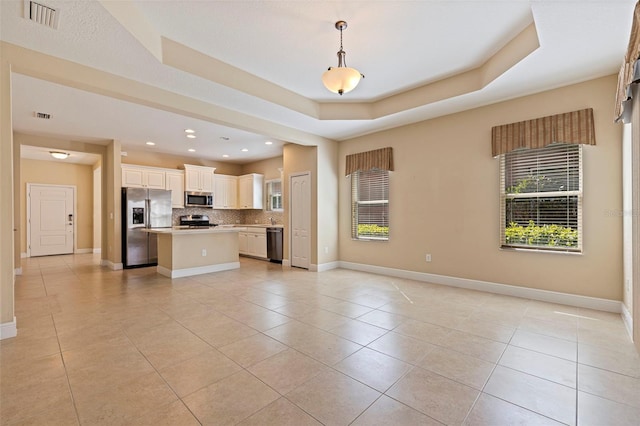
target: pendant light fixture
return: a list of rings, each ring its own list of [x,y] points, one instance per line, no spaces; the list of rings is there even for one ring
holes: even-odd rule
[[[365,76],[355,69],[347,67],[346,62],[346,52],[343,50],[342,35],[343,30],[347,28],[347,21],[339,21],[335,23],[335,28],[340,31],[340,49],[337,53],[338,59],[338,67],[330,67],[322,74],[322,81],[324,85],[329,91],[342,95],[351,91],[357,86],[361,78]]]

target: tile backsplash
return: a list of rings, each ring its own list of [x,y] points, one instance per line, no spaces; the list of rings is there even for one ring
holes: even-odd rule
[[[218,224],[250,224],[259,223],[261,224],[270,223],[270,218],[273,218],[276,224],[283,224],[283,218],[284,216],[282,212],[276,212],[261,210],[222,210],[192,207],[173,210],[172,215],[173,225],[178,225],[180,216],[191,214],[199,214],[209,216],[210,222]]]

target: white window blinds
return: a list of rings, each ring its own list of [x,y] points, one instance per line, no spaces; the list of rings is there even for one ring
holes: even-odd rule
[[[365,171],[361,170],[356,171],[351,174],[352,192],[352,237],[356,239],[379,240],[388,240],[389,236],[389,174],[388,170],[373,169]]]
[[[569,251],[582,251],[582,145],[566,144],[554,144],[543,148],[518,150],[501,155],[501,219],[501,243],[503,247],[515,247],[544,250]]]

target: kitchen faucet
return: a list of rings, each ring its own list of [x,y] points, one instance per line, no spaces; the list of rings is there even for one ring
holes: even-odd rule
[[[274,221],[273,217],[271,217],[269,218],[271,225],[275,225],[275,219]]]

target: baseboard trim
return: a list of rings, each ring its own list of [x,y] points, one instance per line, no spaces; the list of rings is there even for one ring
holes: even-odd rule
[[[287,259],[283,259],[282,262],[282,266],[285,267],[291,267],[291,264],[289,260]]]
[[[334,262],[329,262],[321,264],[315,265],[317,269],[317,272],[323,272],[331,270],[336,269],[340,266],[338,261],[332,261]]]
[[[123,264],[121,263],[115,263],[107,259],[101,259],[101,266],[105,266],[112,270],[122,270],[123,268]]]
[[[171,270],[165,267],[157,266],[157,272],[161,275],[171,278],[179,278],[203,274],[236,269],[240,268],[240,262],[231,262],[214,265]]]
[[[74,250],[74,254],[86,254],[91,253],[93,252],[93,248],[84,248],[80,249],[76,249]]]
[[[15,276],[22,275],[22,267],[18,267],[20,268],[15,268],[14,270],[14,274]]]
[[[95,254],[100,254],[101,252],[101,248],[93,248],[93,251],[91,251]]]
[[[629,334],[632,339],[633,339],[633,319],[631,314],[626,305],[623,302],[621,309],[621,313],[622,319]]]
[[[618,301],[537,289],[462,278],[389,268],[371,265],[340,261],[338,266],[342,268],[420,281],[499,294],[585,308],[616,313],[622,313],[622,302]]]
[[[15,315],[12,322],[4,323],[0,324],[0,340],[16,337],[17,335],[17,327],[16,318]]]
[[[26,252],[21,252],[20,256],[22,257],[20,258],[26,258],[28,257]]]

